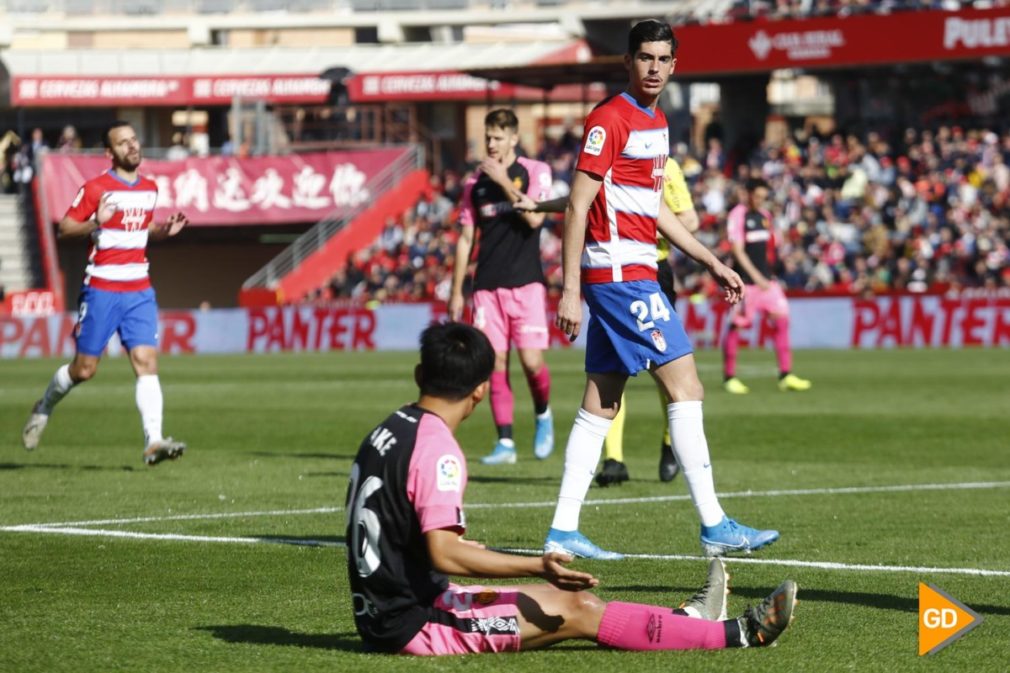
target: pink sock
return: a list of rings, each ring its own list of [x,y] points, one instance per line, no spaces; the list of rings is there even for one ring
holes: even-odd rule
[[[545,412],[549,406],[550,390],[551,382],[549,370],[545,363],[536,374],[527,375],[527,378],[536,413],[540,414]]]
[[[737,359],[737,355],[739,348],[739,330],[734,328],[730,328],[725,337],[723,344],[724,366],[724,374],[727,379],[735,376]]]
[[[792,363],[789,328],[790,322],[788,315],[776,319],[776,330],[774,342],[780,373],[787,373],[791,371]]]
[[[512,425],[513,419],[514,398],[507,371],[493,371],[490,380],[490,402],[494,421],[497,426]]]
[[[697,649],[721,649],[727,647],[727,636],[724,622],[699,619],[673,613],[670,608],[620,602],[608,602],[605,608],[596,640],[601,644],[624,650],[674,650]]]

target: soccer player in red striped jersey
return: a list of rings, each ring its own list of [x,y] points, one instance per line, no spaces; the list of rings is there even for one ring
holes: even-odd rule
[[[618,559],[623,555],[601,549],[578,531],[581,507],[599,461],[604,440],[618,410],[627,377],[648,369],[672,401],[667,408],[672,447],[701,520],[702,552],[710,556],[753,551],[777,540],[779,532],[742,526],[724,514],[716,493],[702,415],[703,388],[698,377],[691,345],[681,323],[657,282],[657,226],[668,240],[703,265],[723,287],[731,304],[740,301],[743,289],[742,279],[695,239],[662,202],[663,176],[669,147],[667,121],[656,103],[674,69],[676,40],[668,24],[652,20],[636,23],[629,35],[625,64],[630,82],[626,91],[603,102],[588,117],[565,219],[563,238],[564,287],[557,314],[557,326],[574,340],[582,328],[582,297],[592,312],[587,328],[586,364],[587,382],[583,399],[567,444],[564,472],[555,514],[543,548],[589,558]]]
[[[78,322],[75,329],[76,353],[72,362],[56,371],[42,397],[36,403],[22,433],[23,444],[28,451],[36,448],[55,405],[78,384],[88,381],[95,375],[103,352],[113,333],[118,333],[136,375],[136,403],[140,413],[145,441],[143,459],[149,466],[182,455],[186,444],[162,436],[163,399],[157,365],[158,308],[148,274],[147,242],[177,235],[189,222],[182,212],[174,213],[165,223],[154,223],[153,218],[157,197],[155,181],[138,174],[142,159],[141,146],[134,129],[128,122],[116,121],[108,128],[103,137],[111,168],[83,185],[59,226],[60,237],[89,237],[88,261],[79,302]]]

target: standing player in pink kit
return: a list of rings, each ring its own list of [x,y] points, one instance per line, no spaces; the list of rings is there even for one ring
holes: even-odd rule
[[[158,193],[156,183],[137,172],[142,159],[141,146],[129,122],[117,121],[108,128],[103,137],[112,168],[84,184],[59,226],[60,237],[90,237],[87,266],[79,304],[79,316],[75,331],[77,352],[72,362],[56,371],[42,397],[34,406],[22,434],[23,444],[28,451],[36,448],[55,405],[78,384],[88,381],[95,375],[103,352],[113,333],[118,333],[136,374],[136,402],[141,418],[145,441],[143,459],[148,466],[181,456],[187,445],[162,435],[163,398],[157,368],[158,310],[154,291],[150,284],[146,246],[149,240],[159,240],[178,234],[188,222],[184,214],[176,212],[164,224],[152,222]]]
[[[413,373],[421,392],[418,401],[396,410],[363,440],[352,467],[346,502],[347,566],[355,624],[367,651],[423,656],[513,651],[543,648],[566,639],[581,639],[624,650],[678,650],[768,646],[789,626],[796,602],[796,583],[788,579],[767,598],[735,619],[725,619],[727,585],[722,560],[712,560],[707,585],[679,608],[602,600],[585,590],[598,585],[594,576],[566,568],[572,557],[552,551],[539,558],[498,553],[463,538],[466,526],[462,503],[468,476],[465,459],[453,433],[487,394],[495,356],[487,337],[471,326],[451,322],[428,327],[421,336],[421,360]],[[449,583],[447,575],[482,578],[515,578],[538,577],[549,583],[513,586],[461,586]]]
[[[540,201],[548,196],[552,180],[549,167],[544,163],[517,156],[518,119],[510,109],[496,109],[485,116],[485,140],[488,157],[464,186],[460,216],[461,234],[456,248],[452,292],[448,307],[451,320],[460,320],[464,305],[463,287],[473,246],[475,228],[481,231],[473,291],[473,323],[489,337],[496,355],[490,390],[492,413],[499,437],[492,453],[482,459],[484,464],[511,464],[516,462],[516,450],[513,435],[514,399],[509,378],[509,357],[511,345],[515,344],[533,399],[535,415],[534,455],[540,459],[548,458],[554,447],[553,420],[549,405],[550,376],[543,353],[550,343],[546,313],[546,288],[540,253],[540,228],[546,216],[541,213],[519,212],[512,206],[523,194]]]
[[[698,377],[691,346],[680,320],[657,282],[657,227],[668,240],[703,265],[723,287],[730,302],[739,301],[744,286],[740,278],[694,238],[672,214],[661,197],[669,143],[667,121],[656,103],[674,68],[676,40],[668,24],[651,20],[637,23],[629,34],[625,65],[629,73],[628,89],[598,105],[589,116],[566,214],[563,237],[564,287],[557,314],[557,326],[574,339],[582,327],[582,296],[592,311],[587,330],[586,361],[587,380],[583,400],[567,443],[564,472],[554,517],[543,548],[589,558],[618,559],[623,555],[601,549],[578,531],[580,512],[629,375],[648,369],[672,402],[666,407],[672,448],[701,521],[700,542],[706,556],[757,550],[779,539],[778,531],[749,528],[726,516],[716,495],[702,412],[703,387]]]
[[[752,178],[747,181],[744,201],[730,211],[727,222],[728,239],[731,244],[737,270],[746,284],[745,299],[734,308],[723,345],[725,390],[733,394],[747,394],[751,390],[735,375],[740,336],[739,329],[752,326],[756,312],[768,313],[775,326],[774,344],[779,368],[779,389],[783,391],[804,391],[811,388],[812,383],[791,373],[792,361],[789,330],[790,323],[788,301],[779,283],[772,277],[771,264],[775,255],[776,243],[771,214],[764,206],[769,193],[768,185],[762,179]]]

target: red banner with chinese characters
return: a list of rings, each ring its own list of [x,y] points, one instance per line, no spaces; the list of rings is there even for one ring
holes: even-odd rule
[[[769,71],[773,69],[797,67],[844,67],[969,59],[1010,54],[1010,8],[1002,7],[989,10],[939,11],[915,11],[795,20],[738,22],[727,24],[682,26],[675,29],[679,42],[677,74],[692,76]]]
[[[155,219],[160,221],[177,211],[185,212],[192,225],[247,225],[315,222],[370,201],[374,196],[366,186],[381,170],[402,156],[408,150],[396,148],[362,151],[334,152],[247,158],[223,157],[191,158],[179,161],[144,160],[139,171],[154,180],[159,188]],[[65,155],[52,152],[44,155],[42,171],[47,213],[54,223],[62,218],[84,182],[109,169],[110,161],[102,156]]]
[[[199,105],[229,105],[235,96],[248,100],[262,100],[272,103],[324,103],[330,94],[331,81],[319,78],[317,74],[296,74],[276,75],[264,74],[260,75],[208,76],[204,77],[184,76],[101,76],[93,75],[71,76],[16,75],[12,77],[11,102],[12,106],[41,107],[141,105],[160,106]]]

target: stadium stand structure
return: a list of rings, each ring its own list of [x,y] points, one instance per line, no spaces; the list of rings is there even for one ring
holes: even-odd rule
[[[331,276],[332,270],[343,265],[347,256],[368,243],[380,232],[387,218],[396,215],[412,205],[427,186],[429,174],[423,167],[423,157],[419,148],[413,145],[402,157],[393,162],[366,185],[371,199],[348,212],[321,221],[300,237],[282,253],[248,279],[243,285],[239,301],[243,305],[277,304],[289,299],[298,299],[319,287]]]

